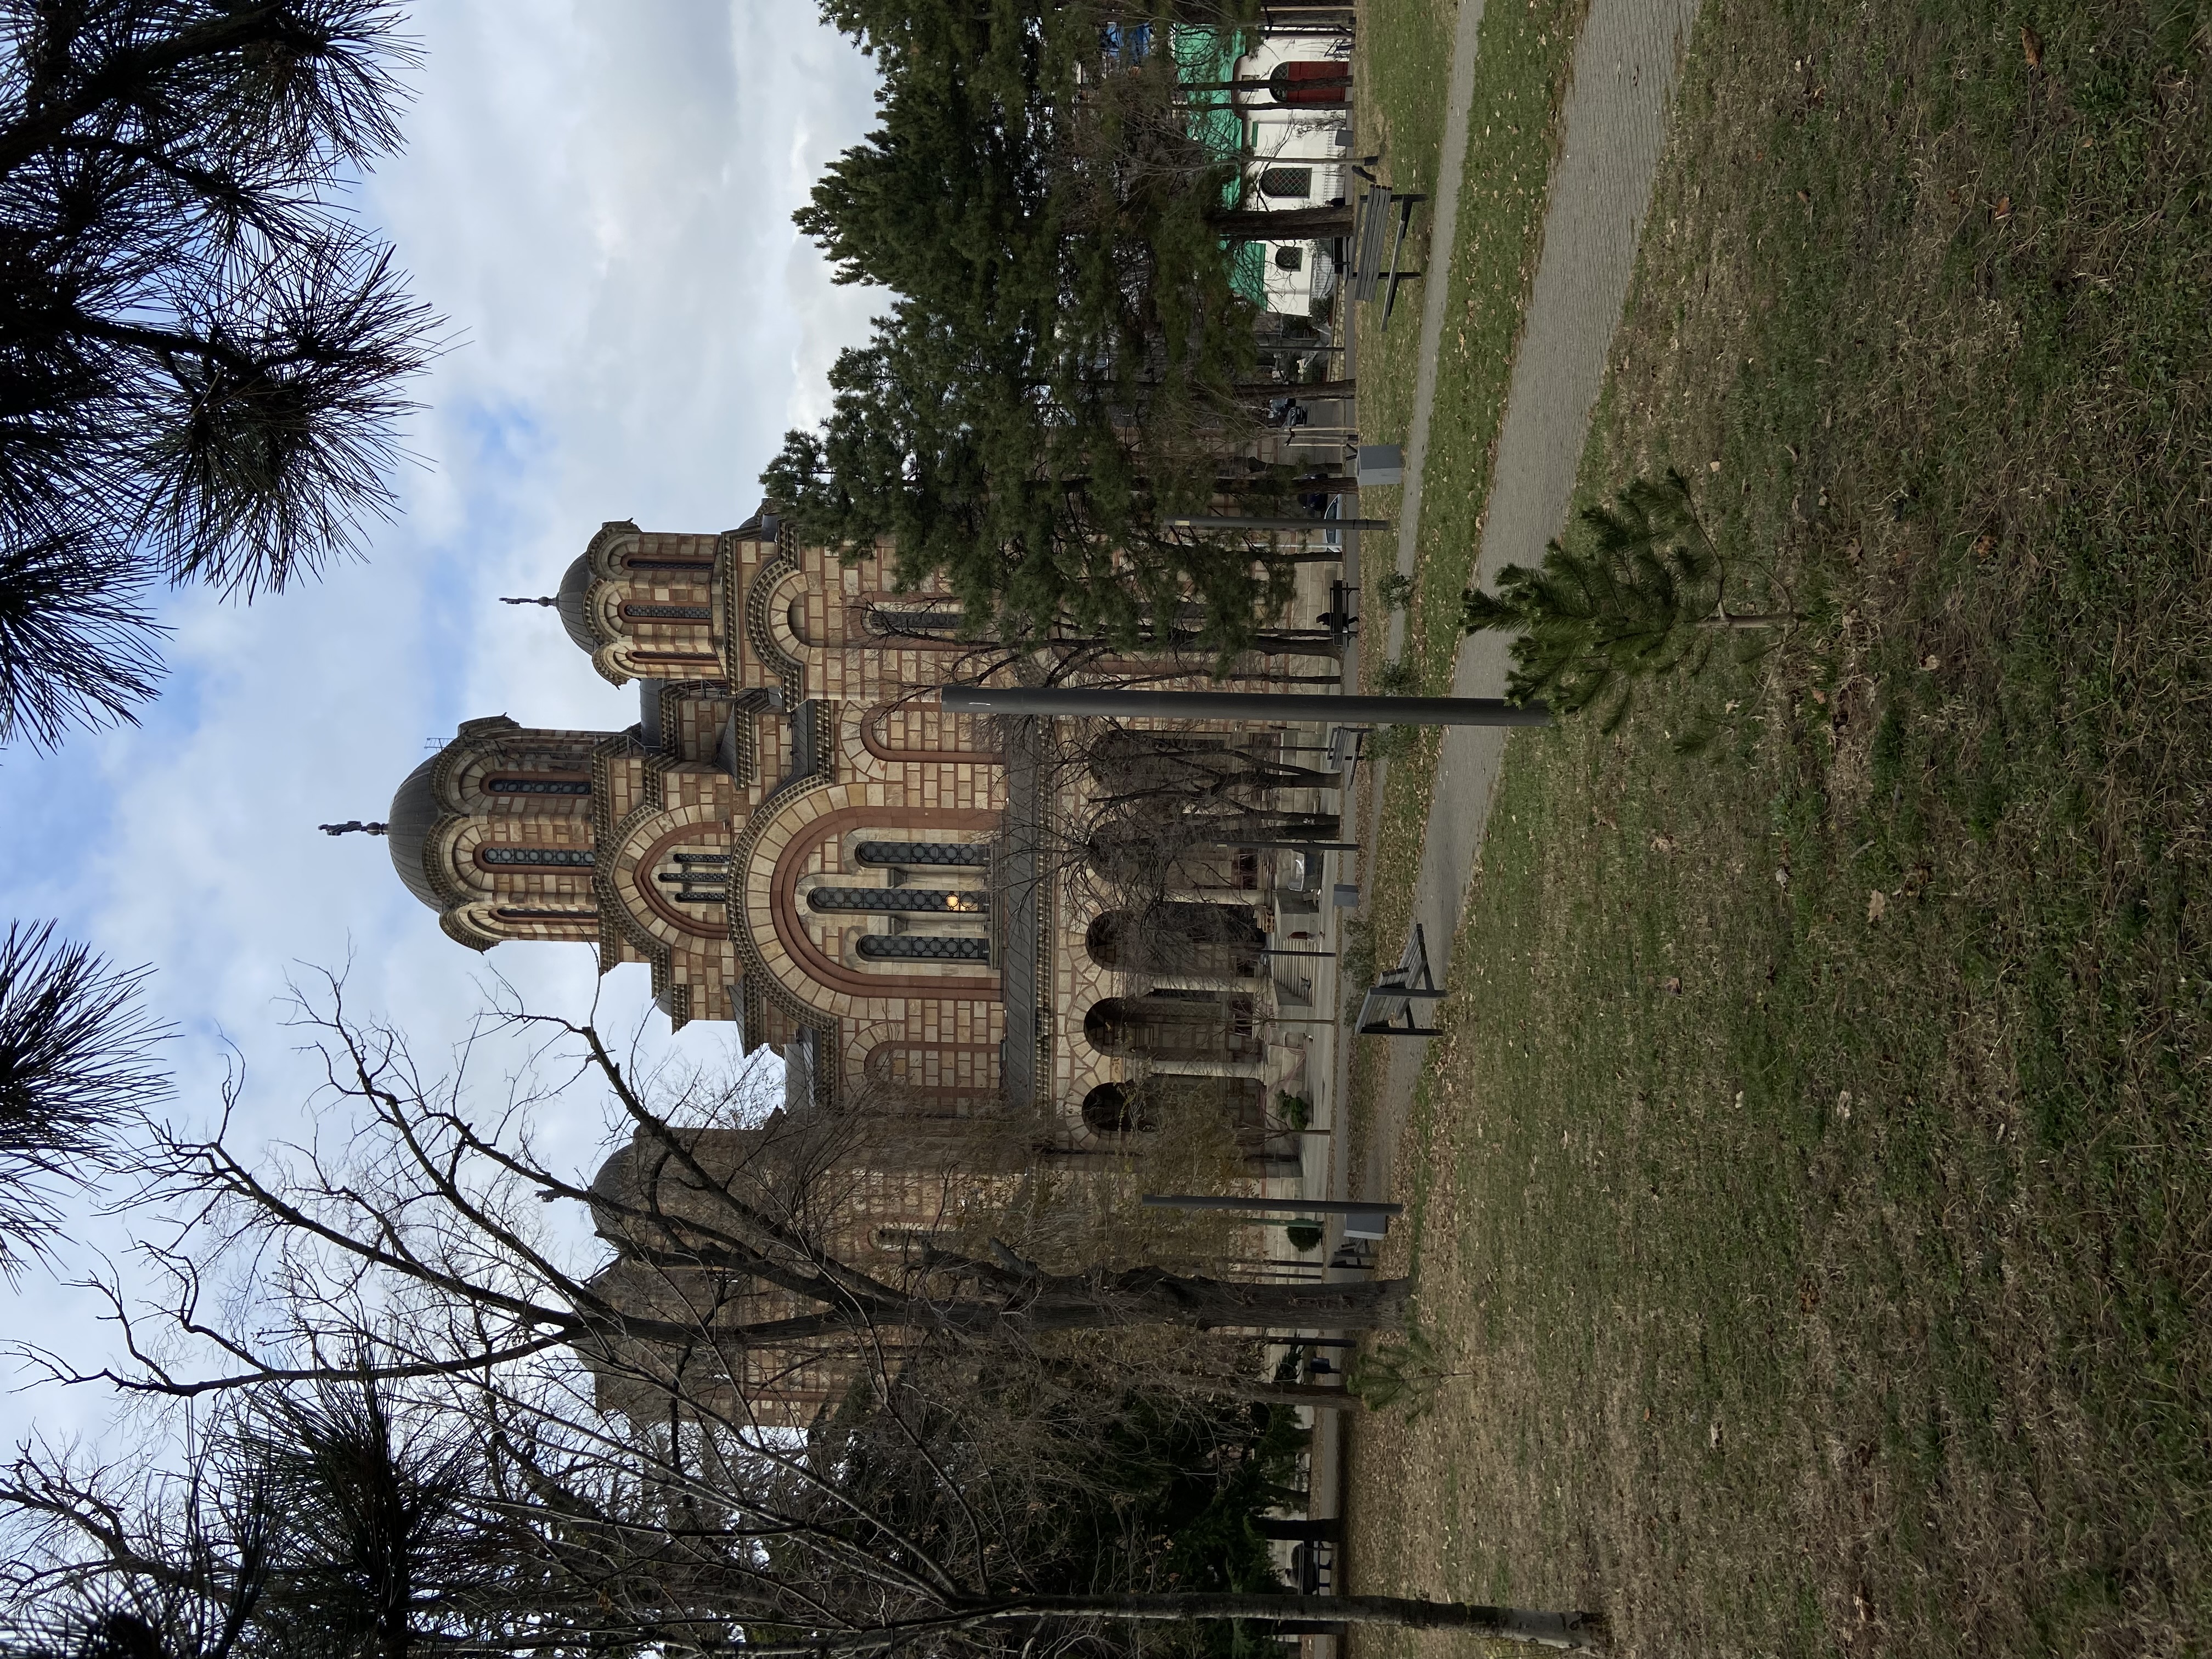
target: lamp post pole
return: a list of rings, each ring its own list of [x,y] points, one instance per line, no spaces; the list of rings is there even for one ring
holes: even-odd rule
[[[1495,698],[1050,688],[944,687],[940,704],[947,713],[1040,717],[1067,716],[1185,719],[1418,726],[1531,727],[1550,724],[1550,710],[1542,703],[1516,704]]]

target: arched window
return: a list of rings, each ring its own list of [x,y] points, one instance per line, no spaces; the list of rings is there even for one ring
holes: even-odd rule
[[[503,921],[597,921],[597,910],[528,908],[499,908],[495,914],[498,919]]]
[[[1124,970],[1239,976],[1257,973],[1263,959],[1265,935],[1248,906],[1174,902],[1151,905],[1140,912],[1119,909],[1102,913],[1085,930],[1086,951],[1097,966]]]
[[[1197,787],[1210,794],[1217,777],[1237,769],[1237,759],[1228,752],[1227,739],[1218,736],[1116,729],[1102,733],[1085,750],[1086,769],[1092,779],[1117,794]]]
[[[854,853],[862,865],[884,866],[985,867],[990,860],[988,842],[955,843],[869,841],[859,843]]]
[[[1082,1117],[1086,1127],[1097,1135],[1107,1136],[1153,1130],[1158,1126],[1141,1112],[1140,1103],[1130,1089],[1116,1082],[1099,1085],[1086,1094],[1082,1105]]]
[[[1137,998],[1104,998],[1086,1012],[1084,1022],[1085,1038],[1101,1053],[1187,1060],[1256,1059],[1264,1054],[1265,1043],[1254,1034],[1253,999],[1243,994],[1164,990]]]
[[[818,887],[808,895],[809,908],[820,912],[864,912],[926,914],[978,915],[988,909],[988,896],[981,892],[900,887],[886,888]]]
[[[714,568],[712,558],[672,556],[626,556],[620,562],[624,570],[647,570],[690,573],[703,579]]]
[[[568,796],[587,796],[592,789],[589,781],[582,778],[526,775],[495,776],[486,780],[483,787],[487,793],[494,794],[526,794]]]
[[[858,941],[858,955],[870,960],[931,960],[987,963],[989,957],[988,942],[981,938],[914,934],[885,935],[868,934]]]
[[[918,635],[938,638],[956,635],[963,622],[963,614],[957,609],[930,607],[894,608],[871,604],[864,615],[867,632],[878,636]]]
[[[1264,1128],[1265,1087],[1258,1079],[1155,1073],[1136,1083],[1105,1083],[1092,1089],[1084,1098],[1081,1117],[1094,1134],[1109,1135],[1155,1132],[1164,1114],[1217,1114],[1237,1129],[1250,1130]]]
[[[712,617],[712,608],[702,605],[641,603],[623,605],[621,613],[625,619],[641,620],[710,621]]]
[[[1273,264],[1277,269],[1286,271],[1296,271],[1303,268],[1304,258],[1303,248],[1293,246],[1285,246],[1278,248],[1273,256]]]
[[[506,846],[479,847],[476,855],[481,865],[530,867],[590,867],[595,860],[591,850]]]
[[[1262,196],[1278,198],[1305,198],[1312,194],[1313,169],[1309,167],[1272,167],[1262,171],[1258,179],[1258,190]]]

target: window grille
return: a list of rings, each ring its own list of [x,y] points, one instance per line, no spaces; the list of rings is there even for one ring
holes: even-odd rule
[[[988,897],[981,892],[912,888],[875,888],[818,887],[808,895],[810,907],[817,911],[834,911],[980,915],[988,908]]]
[[[628,570],[683,571],[704,573],[713,570],[713,561],[693,558],[673,557],[628,556],[622,561],[623,568]]]
[[[595,860],[592,850],[566,849],[507,846],[480,848],[477,854],[480,862],[489,865],[554,867],[591,866]]]
[[[508,775],[488,779],[484,787],[487,792],[495,794],[536,794],[572,796],[585,796],[590,794],[591,784],[586,780],[547,777]]]
[[[521,908],[501,908],[495,913],[498,918],[504,921],[550,920],[571,921],[596,921],[598,913],[592,910]]]
[[[903,866],[981,868],[988,865],[988,843],[939,843],[871,841],[860,843],[855,850],[859,861],[866,866]]]
[[[984,963],[988,961],[988,943],[983,939],[913,934],[890,935],[865,935],[858,943],[859,956],[869,959],[933,960]]]
[[[724,872],[716,868],[696,869],[687,866],[676,871],[658,872],[656,878],[659,883],[679,889],[673,896],[681,903],[722,903],[726,895],[720,886],[705,886],[702,884],[717,882]]]
[[[1274,167],[1265,169],[1260,175],[1258,185],[1260,193],[1269,198],[1304,198],[1312,194],[1313,169],[1310,167]]]
[[[622,614],[625,618],[642,620],[669,619],[672,620],[706,621],[712,619],[712,610],[708,606],[662,604],[628,604],[622,606]]]

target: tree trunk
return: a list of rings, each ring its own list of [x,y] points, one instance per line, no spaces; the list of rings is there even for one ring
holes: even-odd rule
[[[997,1617],[1006,1619],[1040,1616],[1103,1619],[1117,1621],[1188,1621],[1286,1617],[1414,1629],[1464,1631],[1498,1640],[1526,1643],[1566,1650],[1595,1651],[1601,1645],[1604,1622],[1600,1616],[1579,1612],[1561,1613],[1376,1595],[1304,1595],[1216,1592],[1191,1592],[1164,1595],[1114,1594],[1030,1597]]]
[[[856,1305],[754,1322],[687,1322],[630,1316],[612,1306],[577,1315],[563,1334],[580,1345],[624,1340],[689,1345],[708,1339],[772,1347],[851,1334],[858,1328],[957,1331],[984,1336],[1017,1328],[1031,1333],[1124,1328],[1151,1324],[1201,1329],[1243,1328],[1362,1331],[1395,1329],[1401,1322],[1410,1281],[1403,1278],[1345,1283],[1255,1283],[1177,1275],[1153,1266],[1109,1273],[1004,1275],[1006,1299],[855,1298]],[[641,1257],[672,1269],[743,1270],[779,1283],[783,1276],[764,1270],[757,1258],[725,1261],[715,1250],[693,1249],[664,1255],[640,1251]],[[795,1279],[783,1286],[811,1297],[825,1293]]]
[[[750,1643],[722,1650],[750,1659],[815,1659],[833,1653],[892,1649],[928,1635],[995,1625],[1048,1620],[1097,1620],[1116,1623],[1182,1623],[1235,1620],[1308,1621],[1465,1632],[1501,1641],[1517,1642],[1569,1651],[1600,1651],[1606,1634],[1602,1615],[1583,1612],[1559,1613],[1397,1597],[1194,1591],[1178,1594],[1033,1595],[951,1607],[945,1613],[871,1627],[823,1632],[808,1640]]]
[[[1729,629],[1759,629],[1788,626],[1804,620],[1799,613],[1790,612],[1744,614],[1725,613],[1700,620],[1698,626]]]
[[[1315,382],[1239,382],[1232,389],[1240,399],[1249,401],[1270,401],[1279,397],[1343,398],[1356,396],[1357,379],[1340,379]]]
[[[1274,84],[1269,76],[1205,82],[1180,82],[1176,88],[1178,93],[1205,92],[1269,91]],[[1322,76],[1286,83],[1296,90],[1346,90],[1353,84],[1348,64],[1340,75]],[[1314,107],[1338,107],[1341,105],[1316,104]],[[1282,107],[1297,108],[1296,104],[1285,104]]]
[[[1271,210],[1224,210],[1209,216],[1209,223],[1217,234],[1228,240],[1324,240],[1352,234],[1354,224],[1354,210],[1347,206]]]
[[[1257,1380],[1163,1371],[1143,1378],[1148,1386],[1164,1387],[1170,1391],[1197,1396],[1232,1399],[1265,1404],[1312,1407],[1317,1410],[1359,1412],[1366,1409],[1365,1402],[1347,1389],[1334,1386],[1261,1382]],[[1269,1533],[1262,1529],[1261,1536],[1292,1536]]]
[[[1029,1310],[1024,1322],[1040,1330],[1101,1328],[1148,1323],[1182,1325],[1203,1328],[1227,1327],[1353,1329],[1395,1329],[1401,1319],[1411,1282],[1402,1278],[1338,1284],[1238,1282],[1176,1275],[1146,1266],[1112,1275],[1101,1291],[1083,1291],[1070,1297],[1046,1287]]]

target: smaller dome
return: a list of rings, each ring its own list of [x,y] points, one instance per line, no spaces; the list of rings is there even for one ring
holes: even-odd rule
[[[571,641],[587,653],[596,653],[604,642],[592,623],[589,603],[589,592],[594,580],[587,554],[578,557],[566,571],[557,592],[557,610]]]
[[[388,813],[387,846],[397,872],[410,891],[432,910],[442,913],[447,905],[428,877],[424,860],[430,832],[445,811],[436,793],[434,776],[440,756],[434,753],[410,772],[397,790]]]

